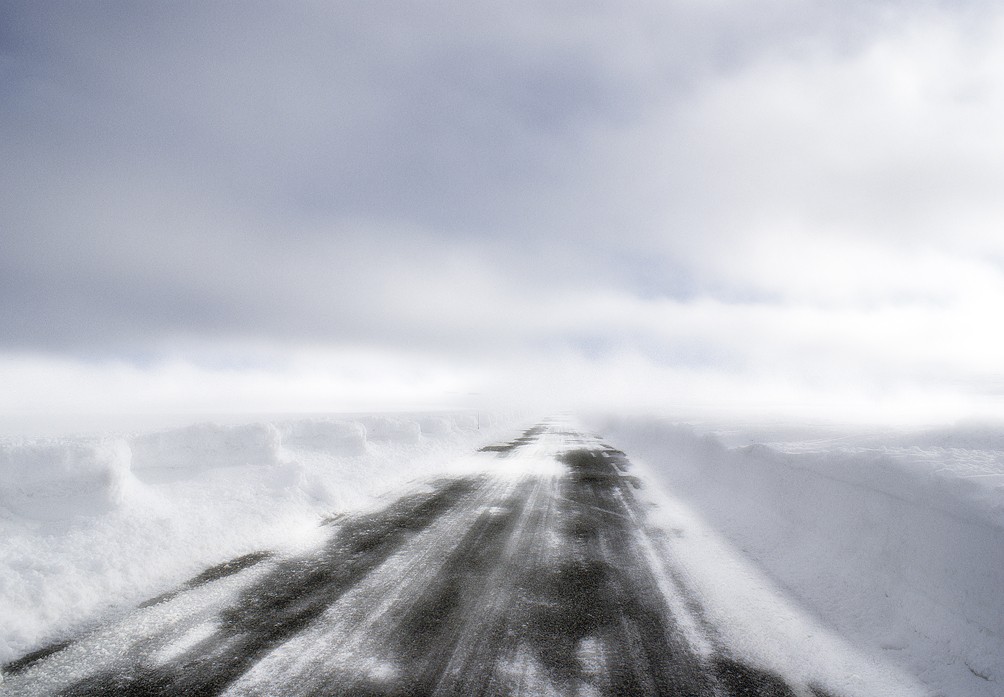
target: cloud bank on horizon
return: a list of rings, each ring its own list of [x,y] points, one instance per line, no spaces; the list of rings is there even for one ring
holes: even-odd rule
[[[597,2],[363,3],[5,3],[0,21],[0,411],[309,410],[445,405],[473,391],[480,400],[639,408],[711,408],[865,418],[937,419],[992,414],[1004,404],[1004,329],[1004,9],[985,2],[630,2],[613,8]]]

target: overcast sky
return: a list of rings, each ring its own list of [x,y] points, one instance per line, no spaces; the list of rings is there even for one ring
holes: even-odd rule
[[[251,3],[6,2],[0,13],[0,411],[299,411],[443,405],[468,401],[677,409],[716,409],[875,419],[950,419],[1004,411],[1004,11],[992,2],[666,0],[662,2],[381,2]]]

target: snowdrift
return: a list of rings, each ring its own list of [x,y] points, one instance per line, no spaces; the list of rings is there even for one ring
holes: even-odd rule
[[[477,432],[477,420],[465,414],[451,415],[379,416],[362,415],[351,419],[315,418],[273,423],[265,422],[231,425],[199,423],[179,428],[115,438],[74,437],[0,443],[0,506],[20,516],[48,520],[100,514],[124,504],[139,485],[136,474],[148,482],[158,481],[144,476],[159,471],[173,471],[179,476],[196,476],[199,471],[235,467],[278,467],[287,474],[291,465],[313,453],[331,457],[361,457],[370,452],[370,443],[414,447],[424,439],[444,439],[464,433]]]
[[[366,430],[366,435],[369,440],[383,442],[389,442],[409,444],[417,443],[422,435],[422,429],[420,423],[416,420],[396,418],[381,416],[364,417],[361,421]]]
[[[34,441],[0,444],[0,505],[17,514],[34,518],[52,520],[81,515],[95,515],[112,509],[122,503],[135,482],[130,470],[130,450],[123,439],[106,440],[56,441]]]
[[[690,428],[652,419],[600,422],[599,429],[631,457],[642,460],[662,485],[684,500],[814,612],[859,644],[885,654],[942,694],[999,695],[1004,676],[999,658],[1004,654],[1004,500],[1004,453],[992,450],[997,437],[987,433],[941,431],[911,435],[894,445],[840,441],[840,445],[761,443],[728,449],[712,435],[699,436]]]
[[[203,423],[183,428],[133,437],[130,441],[133,468],[138,470],[156,468],[200,468],[227,467],[247,465],[272,465],[280,463],[281,436],[277,427],[269,423],[260,423],[231,426]]]
[[[294,450],[324,451],[329,453],[348,456],[361,455],[366,452],[367,438],[366,428],[360,423],[353,421],[311,419],[279,424],[282,446]]]

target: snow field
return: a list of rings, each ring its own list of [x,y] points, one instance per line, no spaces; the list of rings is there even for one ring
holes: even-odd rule
[[[653,419],[601,420],[593,424],[710,528],[714,529],[826,625],[834,628],[855,644],[900,666],[936,695],[986,697],[1004,694],[1001,656],[1004,652],[1004,548],[1004,453],[993,448],[998,436],[944,430],[907,436],[778,441],[728,448],[712,434],[700,436],[691,428]]]

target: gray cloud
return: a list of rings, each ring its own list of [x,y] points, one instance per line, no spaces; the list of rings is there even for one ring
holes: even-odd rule
[[[512,367],[522,361],[610,361],[625,353],[658,366],[759,374],[787,364],[795,381],[815,370],[804,357],[826,340],[825,363],[865,381],[887,369],[892,338],[874,339],[873,313],[892,311],[911,341],[924,341],[916,316],[956,321],[958,330],[995,348],[1002,341],[968,320],[1001,292],[1000,191],[1004,145],[996,125],[1004,114],[1001,14],[982,4],[772,1],[764,3],[541,3],[491,4],[347,3],[259,4],[5,3],[0,26],[0,351],[123,360],[204,352],[211,345],[355,346],[430,353]],[[989,372],[982,358],[944,346],[937,355],[917,355],[903,370],[916,383],[934,364],[970,383]],[[838,349],[825,325],[852,332]]]

